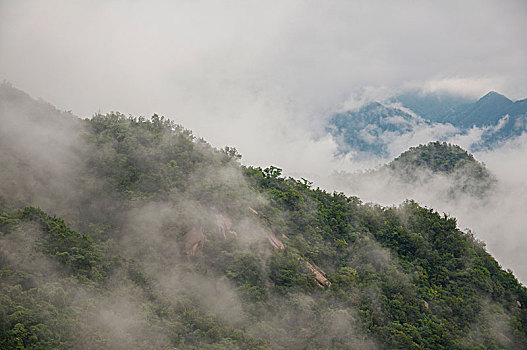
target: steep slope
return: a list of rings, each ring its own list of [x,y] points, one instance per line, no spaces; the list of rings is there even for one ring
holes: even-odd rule
[[[54,197],[62,196],[61,213],[65,213],[75,200],[71,196],[73,187],[83,187],[77,181],[79,172],[82,167],[82,160],[83,141],[77,136],[81,130],[81,123],[69,113],[59,111],[48,103],[31,99],[27,94],[4,83],[0,87],[0,113],[1,117],[0,138],[0,147],[3,151],[0,155],[0,163],[10,165],[0,167],[0,175],[3,180],[0,184],[0,197],[20,205],[34,202],[46,208],[52,203],[59,205]],[[50,207],[53,211],[57,206]]]
[[[341,152],[345,153],[350,151],[354,151],[368,155],[374,154],[375,155],[388,156],[388,146],[393,139],[412,132],[417,128],[425,126],[426,122],[419,117],[412,114],[395,105],[386,105],[376,102],[365,105],[356,111],[351,111],[335,114],[330,120],[328,124],[328,130],[339,142]]]
[[[62,157],[51,147],[49,157],[39,159],[40,153],[15,153],[0,174],[3,183],[8,183],[12,191],[3,193],[0,221],[0,344],[1,348],[222,349],[312,348],[411,349],[500,348],[521,349],[527,342],[527,291],[510,272],[504,271],[472,235],[458,230],[455,220],[410,202],[387,208],[363,203],[357,198],[312,188],[310,182],[281,177],[281,170],[273,166],[265,169],[240,166],[235,148],[217,150],[176,124],[156,115],[149,119],[128,117],[114,113],[85,120],[72,119],[71,137],[79,142]],[[39,169],[49,169],[60,163],[77,177],[72,187],[64,176],[46,180],[66,194],[66,198],[39,188],[38,196],[31,196],[31,182],[17,180],[26,171],[35,171],[33,179],[40,179]],[[62,123],[49,122],[49,132],[38,141],[40,147],[63,139],[52,131]],[[35,127],[31,122],[18,131],[28,139]],[[27,167],[20,167],[15,161],[24,154]],[[12,198],[20,187],[25,195]],[[12,139],[10,152],[20,146]],[[46,212],[33,208],[43,202]],[[23,103],[37,103],[26,96]],[[12,116],[0,115],[1,123]]]
[[[523,134],[527,131],[527,100],[520,100],[508,105],[506,109],[501,112],[501,118],[495,125],[488,128],[483,135],[481,140],[472,148],[477,149],[491,148],[495,145],[505,142]]]
[[[527,114],[527,98],[522,100],[515,101],[512,105],[510,105],[506,112],[510,115],[513,116],[523,115]]]
[[[503,116],[505,116],[514,103],[506,97],[493,91],[488,93],[477,101],[477,102],[461,110],[447,115],[444,120],[458,126],[465,127],[471,127],[474,125],[478,127],[496,125]]]
[[[411,110],[424,119],[433,122],[446,123],[446,117],[450,115],[455,115],[475,102],[471,99],[459,96],[449,94],[431,93],[424,94],[417,91],[412,91],[401,94],[391,99],[394,102],[399,102],[405,107]]]

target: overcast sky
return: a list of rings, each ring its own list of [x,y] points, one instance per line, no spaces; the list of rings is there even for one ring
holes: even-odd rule
[[[154,113],[163,114],[191,129],[217,146],[236,146],[243,155],[245,163],[267,166],[272,163],[297,173],[315,174],[322,169],[337,169],[347,162],[334,160],[335,143],[323,133],[324,120],[330,112],[359,99],[382,97],[407,87],[419,87],[429,91],[448,90],[475,97],[495,89],[514,99],[527,98],[527,1],[261,1],[12,1],[0,0],[0,79],[6,79],[18,88],[82,117],[88,117],[97,112],[119,111],[128,114],[149,116]]]

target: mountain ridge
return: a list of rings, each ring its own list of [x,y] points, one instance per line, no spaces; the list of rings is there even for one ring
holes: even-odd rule
[[[445,94],[422,94],[418,92],[407,92],[388,99],[384,102],[380,101],[368,103],[357,110],[341,112],[332,115],[327,124],[326,131],[336,139],[341,153],[356,152],[363,157],[370,155],[385,157],[396,155],[390,148],[395,138],[403,136],[406,140],[419,139],[419,143],[438,140],[447,141],[452,138],[469,134],[474,129],[480,129],[481,137],[470,145],[469,150],[493,149],[504,142],[520,135],[527,130],[527,99],[512,101],[499,93],[492,91],[475,101],[461,97]],[[389,123],[396,117],[400,117],[405,123]],[[422,140],[421,134],[429,134],[428,140]],[[404,110],[397,106],[398,103],[409,110]],[[380,105],[384,107],[375,109]],[[403,150],[399,149],[396,154]]]
[[[363,203],[359,198],[312,187],[311,182],[282,176],[281,168],[241,166],[236,148],[216,149],[181,126],[161,116],[135,117],[112,113],[64,124],[55,113],[35,124],[20,111],[43,111],[32,99],[15,101],[23,106],[1,104],[0,121],[18,128],[16,137],[7,138],[8,130],[0,129],[1,192],[0,225],[0,347],[4,348],[105,348],[120,349],[143,348],[225,349],[382,348],[429,349],[452,348],[521,348],[527,341],[527,292],[510,271],[505,271],[470,232],[460,231],[455,219],[408,201],[395,208]]]

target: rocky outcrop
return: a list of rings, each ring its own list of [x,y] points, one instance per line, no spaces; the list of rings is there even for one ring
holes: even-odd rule
[[[183,237],[184,247],[184,251],[186,255],[193,256],[200,250],[207,241],[207,239],[202,227],[195,226],[190,229]],[[237,233],[232,229],[233,225],[232,220],[226,216],[215,212],[214,216],[216,229],[216,233],[220,238],[225,239],[229,237],[236,237]]]
[[[202,248],[204,244],[208,241],[203,231],[203,228],[195,226],[190,229],[183,237],[184,249],[185,254],[189,256],[196,256],[197,252]],[[232,229],[233,225],[232,220],[226,216],[218,213],[215,213],[216,232],[220,238],[226,239],[229,237],[236,237],[237,233]],[[322,288],[328,288],[331,286],[331,282],[327,279],[324,271],[318,266],[307,261],[298,255],[298,260],[302,261],[308,269],[314,273],[315,277],[315,281],[318,286]],[[266,230],[267,238],[273,249],[278,250],[283,250],[288,246],[271,231]],[[249,207],[252,213],[259,216],[259,213],[251,207]],[[271,286],[272,282],[271,280],[270,283],[266,283],[266,285]],[[285,235],[282,236],[287,239]]]
[[[331,285],[331,282],[325,277],[325,273],[321,268],[314,264],[312,264],[304,260],[305,263],[307,268],[311,270],[315,275],[315,281],[319,287],[323,288],[328,287],[328,289]]]
[[[318,286],[322,288],[328,288],[331,286],[331,282],[326,278],[326,274],[321,268],[314,264],[310,263],[303,258],[298,255],[298,259],[304,262],[307,268],[312,271],[315,275],[315,281]],[[273,249],[278,250],[282,250],[288,246],[280,240],[273,232],[267,230],[267,238]],[[255,215],[259,216],[258,212],[249,206],[249,210],[255,214]],[[283,235],[282,236],[287,239],[287,236]]]
[[[266,286],[264,287],[274,287],[275,285],[275,284],[271,279],[267,278],[264,285]]]
[[[269,231],[267,231],[267,236],[268,240],[274,249],[278,250],[282,250],[286,248],[287,247],[273,232]]]
[[[207,240],[201,228],[193,227],[185,234],[183,238],[184,246],[184,250],[185,254],[191,256],[195,256],[197,252],[204,244]]]
[[[217,233],[221,238],[225,239],[230,236],[230,237],[234,237],[238,235],[237,234],[232,228],[233,224],[231,219],[223,215],[219,214],[215,214],[216,220]]]

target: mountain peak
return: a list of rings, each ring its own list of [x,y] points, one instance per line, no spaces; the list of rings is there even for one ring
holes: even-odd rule
[[[494,103],[512,103],[512,101],[505,96],[499,93],[494,91],[491,91],[479,99],[477,103],[489,102]]]
[[[444,142],[435,141],[427,144],[421,144],[404,152],[390,163],[390,167],[399,167],[402,165],[405,167],[425,167],[435,172],[440,172],[449,173],[453,171],[462,163],[475,163],[476,161],[472,155],[458,145],[455,145]]]
[[[444,142],[435,141],[424,145],[422,144],[416,147],[412,147],[387,165],[390,169],[394,171],[404,180],[411,183],[420,181],[418,175],[418,170],[428,170],[435,174],[440,174],[453,176],[454,185],[449,191],[453,199],[458,191],[478,197],[483,197],[491,187],[495,184],[496,180],[492,174],[487,170],[484,164],[476,160],[473,155],[469,153],[458,145],[451,144]]]
[[[494,95],[505,96],[495,91],[490,91],[484,96],[492,96]]]

